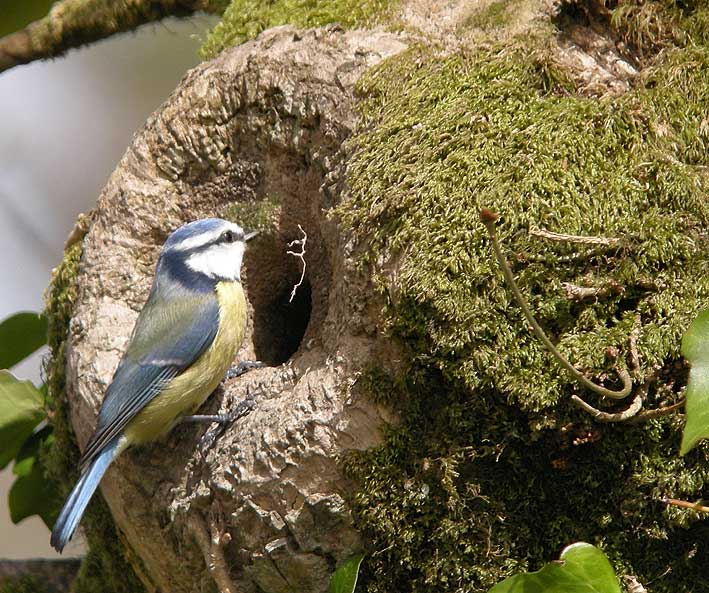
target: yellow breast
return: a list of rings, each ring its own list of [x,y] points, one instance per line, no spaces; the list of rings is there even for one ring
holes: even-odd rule
[[[244,337],[247,318],[247,306],[241,282],[219,282],[216,288],[220,311],[220,319],[219,328],[212,344],[189,368],[169,382],[160,394],[155,397],[135,418],[124,431],[129,443],[136,444],[155,439],[161,434],[169,430],[180,416],[194,413],[217,387],[232,363]]]

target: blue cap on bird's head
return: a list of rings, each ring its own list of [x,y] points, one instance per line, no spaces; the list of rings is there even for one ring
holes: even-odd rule
[[[216,218],[208,218],[197,220],[186,224],[173,231],[168,237],[164,245],[164,249],[172,248],[189,238],[208,235],[209,234],[217,233],[223,228],[230,223],[222,219]]]
[[[169,273],[172,278],[185,285],[203,284],[205,279],[213,280],[238,281],[240,277],[240,270],[246,242],[256,236],[257,232],[245,232],[238,224],[217,218],[207,218],[186,224],[171,233],[162,248],[156,278],[163,272]]]
[[[163,250],[185,251],[215,241],[223,232],[230,242],[240,241],[247,242],[258,234],[257,232],[245,232],[238,224],[217,218],[207,218],[188,223],[180,227],[171,233],[163,246]]]

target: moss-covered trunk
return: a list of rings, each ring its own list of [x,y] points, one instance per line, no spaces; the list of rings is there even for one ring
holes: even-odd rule
[[[500,213],[499,234],[524,292],[557,347],[590,378],[614,387],[617,365],[629,367],[646,411],[679,401],[687,374],[679,353],[680,337],[696,313],[709,304],[707,171],[709,166],[709,51],[705,37],[709,12],[702,3],[672,2],[420,2],[380,5],[391,28],[345,33],[335,25],[305,32],[289,28],[273,29],[195,69],[137,137],[99,200],[85,236],[67,347],[67,393],[80,444],[87,439],[98,403],[147,290],[157,248],[169,230],[188,219],[217,214],[262,227],[265,236],[245,265],[253,322],[243,356],[262,358],[271,366],[231,383],[212,408],[227,408],[249,386],[261,388],[258,408],[207,452],[194,452],[200,436],[194,429],[177,429],[165,443],[130,454],[104,481],[103,490],[130,560],[150,590],[197,591],[208,577],[199,546],[204,534],[220,541],[228,575],[243,591],[324,591],[334,565],[360,548],[368,552],[361,589],[372,592],[485,591],[505,576],[550,561],[566,544],[583,539],[604,549],[620,574],[633,575],[657,592],[706,591],[706,526],[694,513],[664,506],[663,497],[697,499],[709,494],[709,448],[701,446],[681,459],[677,453],[683,416],[677,412],[641,422],[601,423],[570,402],[575,394],[604,411],[623,410],[628,401],[601,401],[575,384],[533,336],[503,282],[477,211],[484,206]],[[255,15],[231,10],[210,48],[282,21],[278,4]],[[294,303],[286,303],[301,270],[285,246],[300,235],[298,224],[308,233],[306,279]],[[295,22],[323,22],[319,12],[296,15]],[[56,309],[66,325],[65,304]]]

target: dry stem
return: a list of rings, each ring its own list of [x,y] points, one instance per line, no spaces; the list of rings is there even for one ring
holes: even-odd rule
[[[210,572],[220,593],[240,593],[230,576],[222,548],[231,541],[228,533],[223,533],[212,524],[208,533],[204,520],[199,515],[192,513],[188,519],[188,526],[196,540],[203,554],[206,565]]]
[[[600,287],[585,287],[576,285],[565,281],[562,285],[569,300],[581,301],[589,298],[600,299],[610,296],[615,296],[623,293],[624,289],[621,285],[615,282],[610,282]]]
[[[637,390],[630,405],[626,409],[619,412],[606,412],[598,409],[582,399],[575,395],[571,396],[572,401],[594,417],[599,422],[608,423],[621,422],[629,420],[637,416],[642,408],[644,400],[644,396],[647,391],[647,382]]]
[[[611,238],[588,236],[581,236],[557,233],[542,229],[530,229],[529,234],[552,241],[585,244],[599,245],[611,247],[620,246],[621,240],[617,238]]]
[[[695,503],[690,502],[676,499],[669,498],[665,498],[661,501],[667,504],[700,512],[705,513],[709,513],[709,507]]]
[[[649,420],[671,414],[685,405],[685,400],[683,399],[673,404],[668,406],[642,411],[632,418],[632,422],[637,423]]]
[[[634,575],[624,575],[623,578],[625,582],[629,593],[647,593],[647,589],[640,583]]]
[[[292,302],[296,294],[297,288],[301,286],[304,280],[306,269],[306,262],[304,256],[306,252],[305,248],[308,236],[300,224],[297,225],[303,236],[301,239],[294,240],[288,243],[288,247],[291,248],[297,245],[301,248],[300,252],[289,250],[285,253],[296,257],[302,261],[302,269],[299,281],[294,285],[289,299],[289,303]]]
[[[626,368],[616,367],[617,372],[623,383],[623,388],[619,390],[611,390],[596,384],[587,378],[563,356],[549,339],[537,321],[517,285],[513,274],[497,240],[495,224],[497,217],[495,213],[487,209],[481,209],[480,217],[489,234],[494,252],[506,280],[517,302],[535,334],[561,365],[580,383],[600,396],[616,399],[625,399],[632,391],[632,379]],[[630,409],[634,409],[637,404],[637,396],[631,405]],[[602,415],[603,413],[586,404],[590,408]]]

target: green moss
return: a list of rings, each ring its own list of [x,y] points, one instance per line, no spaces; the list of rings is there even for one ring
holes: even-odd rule
[[[45,296],[46,312],[48,319],[48,345],[50,351],[44,365],[47,389],[47,401],[50,411],[55,437],[54,443],[47,455],[46,465],[50,476],[57,484],[59,490],[67,495],[78,477],[79,451],[69,421],[65,392],[66,373],[65,347],[72,313],[77,294],[76,278],[82,251],[81,239],[85,233],[81,233],[66,250],[63,260],[53,273],[52,281]],[[142,593],[144,588],[125,559],[125,551],[120,544],[108,510],[102,496],[95,495],[86,512],[82,522],[87,537],[88,553],[72,586],[74,593],[102,591],[109,593]]]
[[[77,469],[79,454],[74,437],[69,424],[65,402],[65,352],[67,335],[77,291],[75,280],[82,251],[81,241],[77,241],[66,250],[63,260],[54,271],[51,283],[45,295],[45,310],[48,320],[48,341],[49,353],[44,362],[44,372],[47,391],[47,403],[54,428],[54,445],[48,455],[47,466],[51,477],[62,484],[65,490],[71,481],[77,477]]]
[[[92,593],[99,591],[114,593],[144,593],[145,589],[127,559],[128,550],[121,544],[108,508],[102,496],[95,496],[88,508],[83,521],[89,550],[82,564],[72,589],[73,593]],[[130,559],[134,562],[141,562],[134,556]]]
[[[280,210],[280,204],[276,201],[268,199],[264,199],[256,202],[236,202],[229,205],[222,215],[226,219],[234,222],[240,225],[247,230],[257,230],[263,233],[268,233],[274,230]]]
[[[23,576],[16,579],[0,579],[0,593],[47,593],[47,589],[37,578],[30,576]]]
[[[514,10],[514,2],[511,0],[497,0],[492,2],[481,10],[473,13],[470,17],[466,19],[465,26],[472,27],[477,27],[485,29],[501,27],[509,23],[511,17],[510,10]]]
[[[301,27],[315,27],[336,22],[347,28],[353,28],[373,23],[384,16],[391,8],[397,4],[399,0],[359,0],[355,2],[348,0],[233,0],[226,9],[221,21],[210,34],[200,50],[202,57],[206,59],[213,57],[226,48],[237,45],[255,37],[265,29],[280,25],[291,24]]]
[[[672,377],[682,334],[699,310],[709,306],[707,177],[709,138],[704,121],[709,108],[709,49],[699,45],[666,49],[631,92],[617,98],[587,99],[548,82],[565,76],[529,46],[492,47],[446,57],[429,48],[416,48],[382,63],[360,81],[361,127],[351,140],[354,156],[347,174],[352,194],[339,210],[344,224],[364,243],[375,278],[389,299],[383,330],[392,332],[408,349],[409,368],[401,376],[387,377],[385,369],[369,370],[362,385],[377,401],[398,403],[402,424],[391,429],[383,447],[349,456],[344,470],[361,485],[351,501],[359,527],[370,536],[373,555],[367,558],[366,587],[372,593],[395,591],[483,591],[515,571],[539,568],[572,541],[584,540],[602,546],[618,570],[652,582],[657,593],[708,589],[705,560],[694,550],[709,531],[693,514],[658,503],[663,496],[695,500],[709,497],[709,448],[705,445],[679,459],[680,419],[669,417],[639,425],[599,425],[571,405],[569,396],[579,391],[528,330],[526,322],[505,286],[477,212],[483,205],[500,213],[499,235],[535,313],[561,351],[596,379],[615,376],[605,350],[613,345],[627,355],[627,341],[638,317],[643,322],[638,346],[643,373],[660,364]],[[528,232],[539,227],[560,233],[620,238],[620,248],[604,249],[547,241]],[[609,281],[619,282],[624,291],[601,300],[579,303],[567,299],[561,282],[593,287]],[[376,266],[397,259],[396,287]],[[656,407],[659,398],[653,387],[647,405]]]
[[[709,89],[700,73],[709,63],[704,49],[673,56],[646,76],[647,87],[618,99],[600,101],[548,93],[537,68],[515,52],[483,52],[440,60],[426,50],[415,50],[373,71],[361,85],[370,97],[362,107],[366,126],[377,123],[356,138],[358,153],[351,166],[352,200],[341,209],[345,222],[355,229],[367,229],[376,251],[393,254],[407,247],[389,323],[418,352],[426,352],[449,377],[462,380],[469,389],[499,388],[510,403],[533,411],[556,403],[568,386],[523,322],[521,312],[512,306],[476,212],[482,206],[493,208],[504,217],[499,232],[504,245],[518,261],[517,272],[541,320],[558,338],[559,346],[582,367],[603,369],[606,346],[623,347],[638,311],[647,317],[640,342],[646,366],[679,355],[679,337],[700,307],[709,289],[704,271],[704,228],[709,218],[709,206],[702,192],[707,143],[701,128]],[[576,246],[543,241],[526,232],[536,226],[568,234],[621,237],[622,252],[583,253],[561,268],[557,261],[578,251]],[[625,292],[600,302],[579,304],[567,300],[561,282],[588,285],[610,280],[621,283]],[[670,326],[657,307],[673,313]]]
[[[681,27],[681,16],[675,2],[671,0],[666,0],[645,2],[629,1],[620,1],[611,12],[611,24],[613,28],[623,41],[644,55],[672,45],[684,43],[687,39],[686,31]]]

